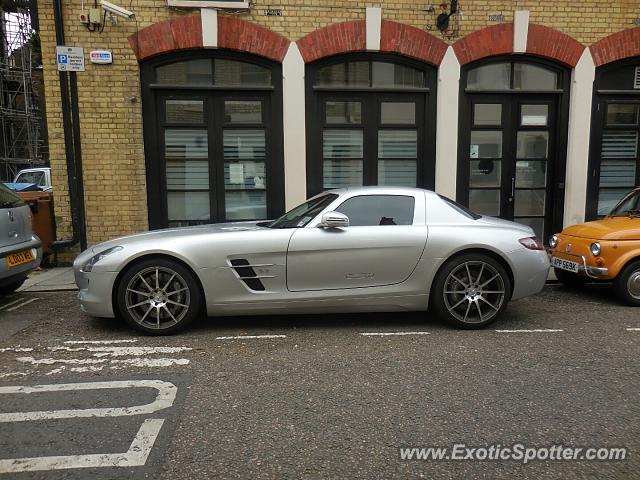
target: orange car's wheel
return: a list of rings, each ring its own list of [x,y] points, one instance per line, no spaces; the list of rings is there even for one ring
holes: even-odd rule
[[[616,278],[614,282],[614,291],[621,300],[628,305],[633,306],[640,306],[640,261],[636,261],[626,266],[622,272]]]

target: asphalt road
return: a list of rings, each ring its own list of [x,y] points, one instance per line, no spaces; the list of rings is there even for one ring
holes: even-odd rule
[[[138,336],[118,321],[88,318],[79,312],[74,293],[20,294],[0,299],[0,470],[8,471],[0,479],[95,479],[316,478],[529,478],[533,479],[640,478],[640,386],[637,363],[640,356],[640,310],[619,305],[604,287],[578,292],[550,285],[537,297],[512,302],[501,320],[483,331],[457,331],[423,314],[334,315],[208,319],[179,335],[159,338]],[[485,460],[447,461],[401,460],[400,447],[509,446],[519,443],[531,448],[560,445],[576,447],[627,447],[626,460],[611,461]],[[406,335],[361,335],[400,332]],[[250,335],[260,338],[231,338]]]

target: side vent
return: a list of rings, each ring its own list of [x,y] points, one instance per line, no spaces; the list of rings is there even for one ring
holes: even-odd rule
[[[636,67],[635,69],[634,80],[634,89],[640,89],[640,67]]]
[[[229,261],[239,277],[249,289],[256,291],[264,291],[265,289],[264,285],[258,277],[254,269],[246,259],[234,259]]]

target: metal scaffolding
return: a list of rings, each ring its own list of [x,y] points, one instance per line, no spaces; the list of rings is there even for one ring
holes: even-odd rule
[[[43,76],[39,39],[36,29],[38,23],[34,0],[0,0],[0,29],[2,36],[2,45],[0,45],[0,180],[10,181],[18,170],[35,166],[43,166],[48,163],[48,155],[46,143],[46,126],[44,118],[44,99]]]

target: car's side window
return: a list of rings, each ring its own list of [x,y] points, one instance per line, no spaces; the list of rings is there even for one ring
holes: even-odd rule
[[[390,195],[364,195],[350,198],[341,204],[335,211],[345,214],[349,218],[350,226],[409,225],[413,224],[415,204],[415,200],[413,196]]]

